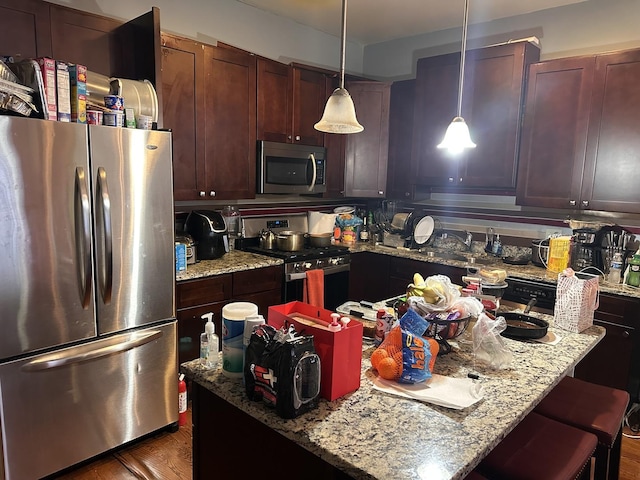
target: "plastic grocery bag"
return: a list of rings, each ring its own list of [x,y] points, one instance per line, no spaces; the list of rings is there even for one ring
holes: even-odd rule
[[[504,317],[499,316],[494,320],[484,313],[480,313],[477,321],[472,330],[473,348],[476,361],[486,364],[492,368],[501,369],[508,368],[513,359],[513,355],[501,336],[500,333],[506,329],[506,321]]]

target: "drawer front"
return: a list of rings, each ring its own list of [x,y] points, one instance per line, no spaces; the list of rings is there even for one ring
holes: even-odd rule
[[[207,278],[181,282],[176,285],[176,301],[177,309],[181,309],[190,307],[200,305],[227,300],[231,298],[232,290],[232,278],[231,274],[226,274]]]
[[[233,273],[233,296],[250,294],[272,290],[280,290],[284,275],[283,266],[274,266],[264,268],[248,270]]]
[[[599,306],[595,313],[595,319],[631,328],[636,328],[640,329],[640,323],[638,319],[640,316],[640,300],[634,298],[630,298],[600,293],[599,300]]]

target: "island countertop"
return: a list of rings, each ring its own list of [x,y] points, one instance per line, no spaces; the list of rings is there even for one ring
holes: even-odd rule
[[[594,325],[578,335],[550,326],[550,330],[563,337],[556,346],[504,339],[515,357],[509,369],[495,370],[474,364],[470,330],[452,342],[452,353],[438,357],[434,370],[437,374],[463,378],[470,372],[478,374],[483,385],[484,395],[481,401],[463,410],[450,409],[386,394],[373,389],[370,356],[375,347],[371,344],[364,343],[360,389],[332,402],[321,399],[318,408],[295,419],[284,420],[264,404],[248,400],[240,380],[227,378],[219,371],[208,371],[196,360],[183,364],[180,369],[192,380],[207,390],[353,478],[362,479],[463,479],[544,397],[603,337],[605,330]]]

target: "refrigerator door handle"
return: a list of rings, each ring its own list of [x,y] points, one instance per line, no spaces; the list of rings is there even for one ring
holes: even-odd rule
[[[74,211],[75,215],[76,251],[78,283],[81,302],[83,309],[88,309],[91,296],[91,242],[90,219],[90,201],[85,170],[81,167],[76,167]]]
[[[113,279],[113,261],[111,213],[111,206],[106,171],[103,167],[99,167],[97,172],[96,213],[96,222],[97,228],[102,228],[102,235],[98,237],[98,263],[99,267],[97,276],[102,298],[104,304],[109,304],[111,300]]]
[[[125,335],[131,338],[118,343],[112,343],[112,339],[105,339],[110,342],[106,345],[102,343],[97,346],[94,344],[83,345],[73,348],[66,352],[60,352],[47,354],[23,365],[20,370],[27,372],[33,372],[66,366],[77,363],[88,361],[133,349],[160,338],[163,334],[161,330],[150,330],[152,331],[137,332]]]

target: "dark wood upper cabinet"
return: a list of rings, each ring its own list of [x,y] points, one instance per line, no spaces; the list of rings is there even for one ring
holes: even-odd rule
[[[17,59],[25,59],[52,55],[49,4],[38,0],[0,0],[0,54],[13,56]]]
[[[163,108],[165,126],[174,132],[173,156],[174,160],[174,199],[179,200],[235,199],[255,197],[256,119],[256,57],[239,49],[215,47],[170,34],[162,34],[162,73],[164,96]]]
[[[387,198],[414,199],[414,181],[416,173],[416,169],[411,157],[415,92],[415,79],[396,81],[391,85],[390,98],[389,129],[389,144],[387,174]]]
[[[209,191],[217,199],[254,198],[256,189],[256,59],[253,55],[222,48],[206,46],[204,68],[205,77],[204,104],[205,109],[204,138],[198,139],[205,142],[205,156],[204,160],[205,180]]]
[[[324,145],[324,134],[314,129],[313,125],[320,120],[327,97],[325,81],[326,76],[322,72],[297,66],[286,65],[276,61],[259,57],[257,61],[257,138],[261,140],[322,146]]]
[[[539,48],[528,42],[518,42],[468,51],[465,68],[462,115],[469,126],[472,138],[478,146],[457,156],[436,147],[441,141],[448,125],[456,114],[458,95],[460,53],[419,59],[417,68],[416,91],[416,108],[414,117],[413,154],[417,169],[417,183],[428,186],[443,187],[451,186],[477,188],[515,188],[521,115],[528,65],[539,60]]]
[[[523,131],[520,165],[516,202],[521,205],[587,210],[640,213],[640,169],[640,138],[637,126],[640,122],[640,49],[600,55],[553,60],[532,65]]]
[[[583,209],[636,213],[640,213],[640,138],[638,126],[640,125],[640,49],[596,56],[594,84],[588,134],[585,167],[580,204]]]
[[[206,186],[204,178],[204,141],[197,140],[205,134],[202,130],[205,119],[205,110],[202,104],[204,96],[204,45],[189,39],[162,33],[162,78],[163,100],[161,106],[164,117],[164,127],[172,130],[173,146],[174,196],[175,200],[190,200],[199,197],[200,191],[205,192]]]
[[[595,62],[594,57],[576,57],[535,63],[530,68],[521,141],[516,202],[521,205],[555,208],[572,208],[571,201],[576,205],[581,193],[587,138],[587,132]]]
[[[359,133],[347,135],[346,141],[345,164],[345,196],[354,197],[384,198],[386,193],[389,127],[390,84],[382,82],[349,82],[346,86],[353,100],[358,120],[364,127],[364,131]]]

